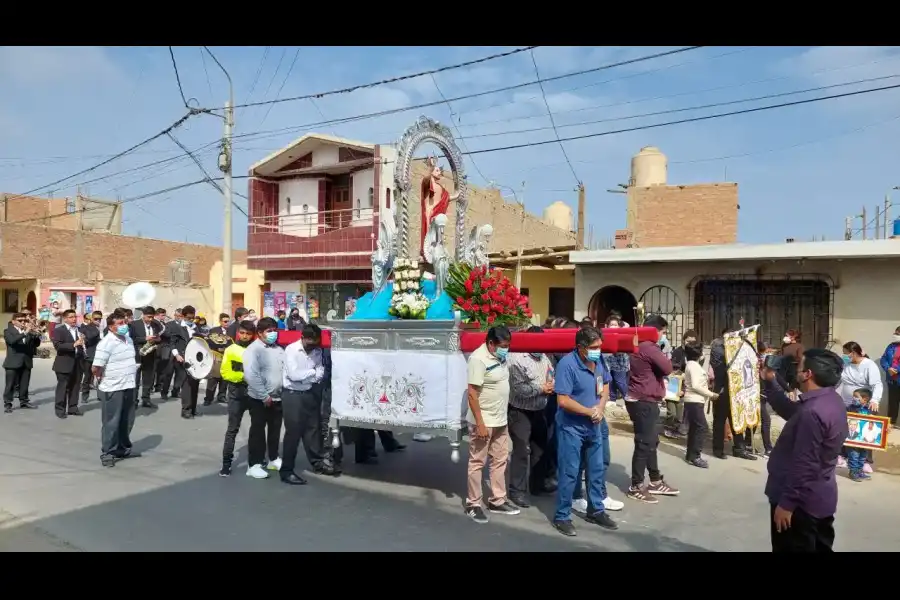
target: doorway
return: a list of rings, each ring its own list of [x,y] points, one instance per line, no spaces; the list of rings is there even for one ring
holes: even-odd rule
[[[573,318],[575,306],[575,292],[574,288],[566,288],[550,287],[548,293],[548,316],[551,315],[559,317]]]
[[[636,322],[635,308],[638,304],[635,296],[625,288],[615,285],[609,285],[598,290],[591,299],[588,308],[588,315],[602,327],[611,311],[616,311],[622,314],[624,320],[631,326],[640,326]]]

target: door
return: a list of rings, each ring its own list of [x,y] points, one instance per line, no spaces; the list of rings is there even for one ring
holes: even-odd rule
[[[332,215],[332,226],[338,228],[349,226],[352,218],[350,192],[350,186],[342,186],[335,185],[332,189],[332,205],[334,212]]]
[[[575,292],[574,288],[559,288],[551,287],[549,290],[549,314],[559,317],[573,318],[575,302]]]
[[[231,316],[239,308],[244,306],[244,293],[233,293],[231,301]]]

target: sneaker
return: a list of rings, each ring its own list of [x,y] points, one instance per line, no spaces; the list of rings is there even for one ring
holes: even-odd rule
[[[261,464],[250,466],[247,471],[247,476],[256,479],[265,479],[269,477],[268,473],[265,470]]]
[[[618,529],[617,523],[604,511],[602,511],[586,517],[586,520],[603,528],[609,530],[614,531]]]
[[[231,474],[231,466],[229,465],[223,465],[223,466],[219,472],[219,476],[224,478],[225,477],[229,477]]]
[[[587,513],[587,500],[583,498],[579,498],[572,501],[572,510],[577,513],[583,515]]]
[[[577,533],[572,521],[562,521],[554,520],[552,523],[554,528],[558,531],[564,535],[568,537],[575,537]]]
[[[863,473],[866,474],[871,474],[873,473],[873,469],[871,465],[867,463],[865,463],[863,469]]]
[[[674,429],[668,429],[668,428],[664,430],[663,434],[666,438],[675,440],[679,440],[684,437],[681,433]]]
[[[498,505],[488,505],[488,510],[493,513],[498,514],[512,515],[516,515],[520,514],[521,510],[509,501],[509,500],[505,500],[504,502]]]
[[[531,505],[524,496],[515,496],[511,495],[508,500],[520,508],[525,509],[529,508]]]
[[[608,511],[621,511],[624,507],[624,503],[620,501],[615,500],[607,496],[603,501],[604,509]]]
[[[709,465],[707,461],[699,457],[689,460],[686,459],[686,462],[691,465],[700,468],[704,469],[708,469]]]
[[[838,459],[837,464],[837,468],[847,468],[848,466],[846,458],[839,456]]]
[[[676,496],[680,494],[679,490],[667,484],[663,479],[657,482],[651,482],[647,489],[652,495],[672,496]]]
[[[282,459],[279,457],[272,461],[267,464],[266,468],[271,471],[279,471],[282,466]]]
[[[643,486],[644,487],[631,486],[628,490],[626,497],[649,504],[657,504],[658,500],[649,492],[647,487]]]
[[[485,524],[489,522],[489,518],[482,508],[479,506],[470,506],[466,508],[466,515],[470,518],[475,522],[481,524]]]
[[[857,471],[852,471],[849,475],[849,479],[852,481],[856,482],[860,482],[864,480],[865,479],[865,475],[861,472]]]

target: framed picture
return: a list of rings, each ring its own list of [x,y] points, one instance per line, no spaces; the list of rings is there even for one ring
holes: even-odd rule
[[[866,415],[855,413],[847,413],[849,434],[844,445],[869,450],[886,450],[888,441],[888,434],[890,430],[890,420],[888,416]]]
[[[3,295],[4,313],[15,313],[20,311],[19,303],[19,294],[17,289],[3,289]]]
[[[665,380],[666,391],[665,398],[666,401],[680,401],[683,382],[683,375],[670,375]]]

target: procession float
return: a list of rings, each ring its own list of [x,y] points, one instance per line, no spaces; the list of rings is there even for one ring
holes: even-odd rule
[[[485,342],[485,330],[501,323],[514,331],[510,352],[566,353],[573,349],[575,330],[549,330],[541,335],[515,331],[529,326],[532,315],[527,299],[499,270],[490,268],[488,250],[493,230],[490,224],[475,225],[467,231],[468,186],[461,154],[448,127],[422,116],[399,139],[395,173],[395,210],[383,210],[372,262],[373,291],[358,299],[354,313],[344,321],[332,321],[323,333],[323,345],[332,349],[332,412],[330,422],[333,446],[338,447],[340,427],[349,427],[411,433],[424,433],[449,439],[452,462],[457,462],[466,424],[467,402],[467,355]],[[422,230],[411,250],[410,216],[414,152],[428,142],[438,147],[448,162],[454,190],[452,194],[443,186],[444,173],[435,156],[428,159],[429,172],[418,185]],[[656,329],[634,328],[604,331],[604,352],[634,352],[634,338],[656,340]],[[299,338],[299,332],[280,332],[279,343],[285,345]],[[444,245],[448,224],[455,235],[452,255]],[[453,221],[447,216],[452,203],[456,203]]]

